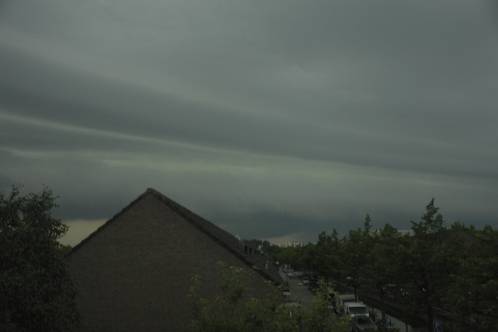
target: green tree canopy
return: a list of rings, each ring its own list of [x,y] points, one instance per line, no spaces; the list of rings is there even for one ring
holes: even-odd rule
[[[345,318],[337,318],[328,307],[328,289],[323,282],[309,309],[296,303],[284,303],[278,292],[259,298],[248,296],[248,276],[244,270],[220,263],[218,267],[221,281],[220,289],[215,296],[207,298],[199,296],[199,291],[202,281],[198,277],[194,277],[190,293],[193,305],[194,319],[192,323],[192,330],[196,332],[318,332],[345,332],[349,330],[349,321]]]
[[[50,190],[46,189],[39,193],[21,194],[18,188],[13,188],[9,194],[0,194],[0,331],[32,331],[45,332],[70,331],[77,320],[77,316],[74,299],[75,291],[64,264],[62,247],[57,240],[67,231],[67,226],[63,225],[60,221],[52,216],[52,211],[56,205],[54,196]]]
[[[498,231],[489,226],[480,229],[457,222],[447,226],[433,198],[426,206],[420,220],[411,222],[411,232],[400,232],[388,223],[381,228],[374,228],[369,214],[365,217],[364,227],[350,231],[340,239],[335,231],[330,234],[321,231],[317,243],[283,248],[274,248],[273,252],[282,257],[284,261],[299,269],[303,267],[315,272],[345,290],[349,285],[349,291],[358,291],[360,298],[366,296],[397,308],[400,317],[418,324],[426,324],[427,330],[433,331],[433,320],[444,321],[444,330],[459,332],[468,331],[497,331],[498,319]]]

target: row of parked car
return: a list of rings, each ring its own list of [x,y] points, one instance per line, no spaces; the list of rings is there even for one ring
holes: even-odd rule
[[[330,288],[329,295],[330,309],[334,311],[337,315],[347,315],[351,320],[351,328],[352,332],[357,332],[378,331],[378,327],[372,320],[367,305],[357,299],[354,294],[343,294],[337,293]],[[291,269],[284,269],[284,273],[286,273],[287,277],[300,279],[300,284],[307,287],[313,294],[319,288],[319,278],[312,273],[308,273],[300,271],[295,271]],[[290,296],[290,291],[287,287],[283,294],[285,295]]]

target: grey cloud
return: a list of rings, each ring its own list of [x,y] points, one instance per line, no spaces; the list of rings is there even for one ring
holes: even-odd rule
[[[241,235],[273,237],[288,233],[314,232],[331,224],[343,229],[361,222],[363,214],[369,211],[380,220],[406,226],[409,219],[417,218],[424,203],[434,195],[448,211],[451,219],[466,219],[473,223],[496,222],[498,211],[493,207],[498,177],[497,124],[498,51],[496,19],[489,1],[328,1],[145,1],[5,1],[0,1],[0,146],[2,152],[0,181],[25,182],[31,189],[45,183],[61,194],[61,213],[67,218],[102,218],[111,214],[148,186],[155,186]]]
[[[2,107],[21,115],[103,131],[169,140],[190,142],[195,144],[244,150],[253,152],[348,163],[368,166],[404,169],[411,171],[443,173],[462,176],[481,176],[497,180],[496,166],[498,159],[486,145],[476,149],[467,143],[449,144],[432,139],[404,137],[400,131],[394,142],[390,134],[337,127],[332,120],[327,126],[295,119],[268,115],[244,113],[237,110],[216,109],[213,105],[205,105],[173,96],[155,94],[118,82],[114,83],[65,71],[55,67],[39,65],[32,69],[33,61],[24,66],[24,75],[14,76],[11,63],[17,61],[4,55],[2,63],[6,73],[0,94]],[[413,128],[421,129],[434,123],[450,123],[444,127],[434,129],[444,131],[453,123],[483,131],[471,123],[477,117],[467,113],[453,114],[453,121],[444,120],[451,116],[446,112],[432,114],[419,105],[422,111],[407,113],[407,119],[400,118],[392,105],[386,104],[384,122],[413,122]],[[113,148],[112,138],[101,139],[67,133],[58,133],[74,139],[59,140],[53,130],[47,135],[42,133],[38,139],[23,137],[19,139],[54,148],[57,144],[77,146],[79,142],[98,143],[86,148],[102,149]],[[127,141],[113,146],[128,146],[130,150],[146,145]],[[48,91],[40,94],[32,84],[34,80]],[[486,109],[480,115],[488,126],[492,126]],[[469,137],[462,127],[457,134],[462,137]],[[462,160],[460,156],[462,150],[466,150],[466,159]],[[14,59],[23,59],[19,53]],[[17,139],[8,139],[12,144]],[[38,131],[31,131],[33,136]],[[482,143],[478,136],[477,143]],[[16,74],[23,73],[17,69]]]
[[[430,194],[436,196],[445,213],[449,212],[449,220],[460,219],[480,223],[494,220],[489,217],[498,214],[492,202],[497,194],[496,189],[490,189],[485,186],[431,178],[422,178],[389,172],[363,174],[351,169],[330,165],[315,165],[305,162],[268,161],[259,164],[253,159],[237,165],[238,158],[224,161],[204,159],[191,162],[179,161],[169,155],[160,160],[126,160],[126,156],[108,156],[106,161],[98,157],[89,159],[65,154],[44,154],[40,155],[14,155],[15,161],[1,165],[3,172],[14,178],[23,178],[27,190],[38,190],[41,184],[49,184],[55,192],[61,194],[59,213],[66,219],[85,219],[109,218],[148,186],[153,186],[199,213],[244,237],[272,236],[284,233],[303,232],[315,233],[316,230],[336,228],[343,232],[353,225],[360,225],[365,213],[370,212],[379,224],[387,222],[406,229],[408,220],[418,218]],[[472,192],[472,205],[468,201],[468,192]]]

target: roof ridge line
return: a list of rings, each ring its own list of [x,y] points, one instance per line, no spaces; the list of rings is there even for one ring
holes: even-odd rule
[[[156,189],[149,187],[141,194],[103,224],[81,241],[63,256],[66,258],[70,256],[107,227],[111,224],[134,205],[148,194],[152,195],[179,215],[214,241],[230,252],[253,270],[276,285],[278,282],[266,271],[257,266],[257,264],[248,259],[241,251],[235,248],[211,231],[214,231],[222,233],[218,235],[226,236],[240,244],[241,242],[234,235],[218,226],[212,222],[204,218],[166,196]]]
[[[252,269],[273,283],[277,284],[277,282],[263,269],[243,255],[241,251],[237,250],[224,241],[204,227],[199,221],[212,227],[237,241],[241,245],[241,241],[232,234],[208,220],[193,212],[187,208],[176,202],[160,192],[152,188],[148,188],[146,192],[153,194],[160,200],[175,212],[184,218],[194,226],[224,248],[228,250]],[[200,221],[193,219],[192,216],[199,219]]]
[[[64,255],[64,257],[68,257],[71,255],[87,242],[111,223],[113,222],[128,210],[136,203],[140,200],[147,194],[149,189],[146,190],[146,191],[141,194],[136,198],[129,203],[117,213],[115,214],[95,230],[82,240],[76,245],[68,252]]]

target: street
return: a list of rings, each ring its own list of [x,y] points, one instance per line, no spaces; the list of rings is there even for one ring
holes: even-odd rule
[[[304,306],[308,306],[312,303],[314,295],[311,292],[306,286],[302,284],[301,278],[289,278],[286,273],[281,270],[279,272],[283,280],[288,282],[290,293],[289,301],[299,303]]]
[[[288,279],[290,291],[291,291],[291,295],[290,298],[292,302],[296,302],[302,304],[303,306],[307,306],[311,305],[314,296],[308,288],[302,284],[300,279],[296,278],[291,278],[293,279]]]

